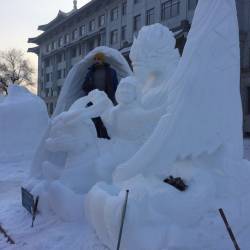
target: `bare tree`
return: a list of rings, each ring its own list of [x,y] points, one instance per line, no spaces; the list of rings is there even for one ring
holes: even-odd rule
[[[6,92],[7,94],[7,89],[9,84],[11,83],[20,84],[25,84],[29,85],[34,83],[32,83],[32,78],[34,71],[34,70],[30,63],[25,57],[22,51],[21,50],[13,49],[9,49],[11,50],[4,51],[0,51],[0,91],[2,90]]]

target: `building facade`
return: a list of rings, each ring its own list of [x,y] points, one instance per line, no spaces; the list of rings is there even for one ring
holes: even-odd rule
[[[37,37],[29,39],[28,43],[33,43],[38,46],[28,50],[38,55],[38,95],[42,97],[46,103],[50,114],[53,112],[59,94],[65,78],[70,69],[90,51],[97,46],[105,45],[120,50],[128,59],[129,50],[134,38],[142,26],[157,23],[161,23],[171,29],[175,34],[177,41],[176,45],[182,53],[198,0],[93,0],[77,10],[76,1],[75,0],[73,9],[70,13],[59,12],[56,18],[47,24],[38,27],[43,33]],[[237,5],[240,33],[241,57],[241,89],[244,114],[244,131],[250,134],[250,20],[249,16],[250,10],[250,0],[236,0]]]

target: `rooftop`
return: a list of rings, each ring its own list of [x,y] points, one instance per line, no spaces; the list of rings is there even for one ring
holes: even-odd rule
[[[76,16],[80,16],[78,15],[85,16],[89,15],[89,10],[93,8],[99,8],[109,2],[111,2],[108,0],[92,0],[80,8],[78,10],[75,5],[73,9],[69,12],[64,12],[60,10],[59,11],[57,15],[53,20],[46,24],[38,26],[38,30],[44,31],[43,32],[43,33],[36,37],[28,39],[28,43],[40,44],[40,43],[45,36],[51,32],[52,32],[58,27],[68,22],[73,20]]]

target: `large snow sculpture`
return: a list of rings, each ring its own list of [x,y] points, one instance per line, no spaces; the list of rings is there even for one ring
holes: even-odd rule
[[[160,107],[155,109],[147,110],[143,109],[138,103],[136,89],[138,84],[135,77],[128,77],[121,80],[116,93],[116,99],[119,104],[115,107],[104,92],[97,90],[90,92],[88,96],[81,98],[74,103],[68,112],[64,112],[53,119],[49,137],[46,141],[46,148],[50,151],[54,152],[61,151],[67,153],[65,168],[67,169],[77,165],[76,159],[80,158],[79,164],[82,165],[82,162],[97,160],[97,168],[107,177],[99,180],[111,180],[111,175],[113,170],[117,165],[130,158],[143,144],[151,134],[157,122],[165,111],[165,107]],[[90,137],[89,125],[93,131],[93,125],[90,119],[101,116],[111,138],[111,141],[97,139],[96,134],[92,131]],[[85,151],[93,149],[98,153],[87,156]],[[94,105],[86,107],[89,102]],[[97,148],[98,143],[99,151]]]
[[[121,249],[139,250],[184,249],[226,249],[229,243],[225,236],[225,231],[218,224],[218,208],[222,207],[227,210],[234,227],[241,232],[248,223],[246,214],[249,198],[247,183],[250,173],[249,163],[242,161],[242,115],[239,86],[240,75],[239,38],[235,0],[201,0],[198,4],[183,56],[174,74],[161,89],[161,94],[166,100],[166,113],[162,118],[151,136],[138,152],[129,160],[116,169],[114,175],[115,184],[109,185],[102,183],[96,184],[87,195],[85,202],[85,213],[90,223],[95,229],[98,236],[105,245],[112,249],[116,247],[121,216],[121,208],[124,200],[125,190],[130,189],[130,194]],[[168,175],[179,176],[183,178],[189,187],[187,191],[181,193],[173,187],[162,182]]]
[[[124,77],[125,77],[133,74],[127,62],[120,52],[111,48],[105,47],[98,47],[92,51],[82,60],[72,68],[67,77],[65,81],[57,103],[56,109],[53,115],[53,118],[57,116],[63,112],[68,110],[70,107],[76,100],[84,95],[81,88],[82,85],[89,67],[93,64],[94,55],[100,52],[104,53],[107,64],[108,63],[116,70],[117,74],[119,80]],[[65,165],[66,154],[61,152],[56,153],[52,153],[46,149],[45,145],[45,141],[49,136],[51,125],[49,125],[45,134],[36,153],[35,157],[32,164],[30,176],[33,178],[44,179],[42,171],[42,163],[45,161],[49,161],[56,165]]]
[[[1,150],[0,155],[0,161],[10,159],[8,158],[19,160],[25,157],[32,157],[48,125],[49,119],[45,103],[38,97],[32,94],[23,87],[15,85],[10,85],[8,89],[8,96],[0,96],[0,146]]]
[[[175,40],[172,32],[167,28],[159,24],[156,24],[151,27],[144,27],[138,38],[132,48],[131,57],[135,71],[135,76],[140,84],[137,87],[137,96],[138,104],[140,103],[145,109],[153,109],[162,105],[166,97],[162,95],[162,88],[167,82],[162,80],[170,78],[177,66],[179,59],[179,54],[177,49],[175,49]],[[101,52],[105,54],[106,61],[117,71],[118,79],[120,79],[133,74],[128,64],[120,52],[110,48],[104,47],[98,47],[92,51],[80,62],[72,68],[67,77],[58,100],[57,106],[53,116],[54,118],[64,111],[67,111],[72,104],[80,97],[84,94],[81,89],[81,86],[83,82],[89,66],[93,63],[93,58],[96,53]],[[31,173],[31,177],[39,178],[43,178],[42,169],[42,161],[47,160],[52,161],[55,165],[60,165],[64,164],[66,155],[59,152],[51,154],[45,147],[45,141],[48,136],[51,127],[47,127],[47,132],[40,144],[39,148],[32,164]],[[147,45],[147,50],[140,49],[144,43],[144,39]]]
[[[139,173],[159,175],[163,177],[167,175],[173,163],[178,159],[184,159],[189,157],[196,159],[203,154],[218,158],[241,159],[243,154],[242,127],[242,115],[241,100],[239,88],[240,64],[238,31],[237,18],[233,1],[201,1],[196,12],[184,51],[176,72],[162,91],[167,98],[166,104],[168,111],[161,119],[156,129],[151,137],[135,156],[118,169],[114,176],[116,180],[128,179]],[[220,7],[224,14],[218,15]],[[206,164],[206,158],[202,164]],[[229,17],[223,19],[224,15]]]
[[[104,92],[97,90],[92,91],[86,96],[77,100],[68,111],[62,113],[53,119],[49,135],[45,145],[47,150],[54,152],[62,151],[67,154],[65,165],[57,166],[47,161],[43,163],[43,175],[47,181],[39,184],[31,191],[41,197],[39,208],[41,211],[52,210],[65,220],[72,220],[82,217],[74,212],[75,216],[71,215],[69,208],[64,205],[73,200],[82,200],[82,203],[76,202],[79,206],[83,206],[83,197],[80,195],[87,193],[93,185],[100,181],[112,182],[112,173],[115,167],[124,161],[129,159],[143,144],[150,135],[160,117],[165,111],[165,107],[148,110],[143,109],[138,103],[137,98],[137,83],[135,77],[128,77],[121,80],[116,93],[117,106],[113,106],[112,102]],[[97,138],[94,126],[90,119],[101,116],[111,136],[111,140],[106,140]],[[94,105],[86,106],[90,101]],[[81,207],[75,210],[82,211]]]
[[[104,181],[110,178],[112,172],[117,165],[131,158],[136,152],[145,142],[151,134],[161,116],[165,111],[165,107],[160,107],[153,109],[147,110],[141,107],[141,106],[138,102],[138,98],[136,90],[138,83],[135,77],[128,77],[121,80],[116,93],[116,98],[118,106],[106,109],[101,116],[111,138],[110,144],[106,144],[106,148],[104,149],[102,154],[97,161],[97,167]]]

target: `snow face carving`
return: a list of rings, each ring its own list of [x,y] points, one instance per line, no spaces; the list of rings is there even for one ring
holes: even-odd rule
[[[155,25],[146,26],[141,29],[131,48],[130,57],[132,63],[135,76],[138,80],[140,84],[141,102],[144,107],[149,109],[154,108],[160,105],[164,102],[166,97],[161,94],[161,91],[175,71],[179,62],[180,56],[178,50],[179,49],[175,49],[175,45],[176,41],[172,32],[166,27],[162,25],[158,24],[153,24]]]

